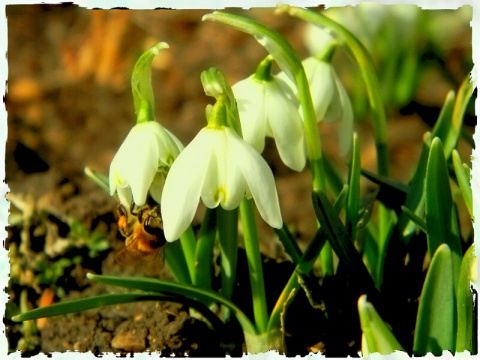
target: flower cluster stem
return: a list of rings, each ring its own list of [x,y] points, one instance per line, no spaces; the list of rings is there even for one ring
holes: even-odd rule
[[[387,141],[388,138],[387,129],[386,117],[378,79],[374,63],[365,47],[357,38],[341,25],[333,20],[319,13],[304,9],[293,7],[286,5],[278,5],[279,10],[288,12],[288,14],[318,26],[327,27],[335,32],[345,43],[357,62],[364,80],[372,112],[373,120],[373,128],[377,152],[378,173],[388,177],[389,165],[389,161]]]
[[[197,243],[195,257],[195,276],[193,280],[193,285],[203,288],[210,289],[211,287],[213,270],[213,262],[212,255],[215,241],[216,229],[216,210],[207,208],[200,230]]]
[[[196,244],[196,240],[195,235],[191,226],[189,226],[185,232],[181,235],[180,240],[187,264],[191,280],[195,279],[195,262]]]
[[[248,264],[252,295],[255,324],[258,333],[264,333],[267,329],[268,317],[265,288],[261,256],[259,248],[259,243],[255,220],[253,200],[251,199],[244,199],[240,205],[240,211],[242,224],[244,232],[244,237],[246,253]]]
[[[238,252],[238,209],[228,210],[218,207],[217,209],[217,220],[219,235],[219,239],[221,258],[221,263],[220,270],[222,282],[222,295],[229,300],[232,296],[235,280]]]

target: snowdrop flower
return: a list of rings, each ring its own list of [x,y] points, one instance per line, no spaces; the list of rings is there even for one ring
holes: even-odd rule
[[[132,202],[132,197],[137,207],[145,204],[148,192],[156,202],[160,203],[165,179],[168,170],[175,159],[184,147],[175,136],[155,121],[147,121],[136,124],[131,130],[115,155],[110,166],[109,183],[111,195],[117,192],[120,202],[128,208]]]
[[[280,157],[288,167],[296,171],[300,171],[305,167],[306,157],[304,138],[304,129],[302,120],[298,110],[298,102],[293,93],[283,80],[270,73],[272,59],[268,56],[259,66],[255,74],[233,85],[232,89],[236,98],[242,127],[243,139],[250,144],[259,152],[263,151],[265,144],[265,135],[274,138]]]
[[[339,138],[340,148],[342,155],[346,155],[350,149],[353,132],[353,109],[349,97],[334,68],[330,62],[320,60],[315,57],[310,57],[303,61],[304,68],[309,82],[316,115],[318,120],[322,120],[327,122],[340,121]]]
[[[350,149],[353,133],[353,109],[349,97],[334,68],[330,61],[319,59],[325,56],[329,57],[335,43],[329,48],[325,48],[324,54],[319,57],[309,57],[302,62],[308,80],[317,121],[331,122],[336,121],[340,121],[339,138],[340,148],[342,155],[346,155]],[[286,82],[296,94],[295,85],[289,80],[285,73],[282,72],[277,75]]]
[[[173,241],[179,238],[192,221],[200,198],[208,208],[214,208],[220,205],[228,211],[237,208],[245,196],[253,198],[261,216],[271,227],[280,228],[282,224],[278,198],[273,175],[270,168],[258,152],[246,142],[231,128],[226,125],[226,117],[225,106],[222,101],[218,101],[209,113],[209,124],[201,130],[188,146],[182,151],[173,164],[166,179],[161,204],[165,237],[169,241]]]

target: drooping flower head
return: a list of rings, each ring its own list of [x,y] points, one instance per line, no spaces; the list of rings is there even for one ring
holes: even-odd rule
[[[133,200],[137,206],[145,205],[148,192],[156,202],[160,203],[164,183],[168,169],[184,147],[175,136],[155,121],[147,121],[135,125],[131,130],[115,155],[110,166],[109,180],[111,194],[117,193],[122,204],[129,207]]]
[[[335,121],[340,122],[339,137],[340,148],[342,155],[346,155],[350,149],[353,132],[353,109],[347,92],[330,61],[337,44],[333,41],[323,47],[323,51],[318,55],[314,57],[310,57],[302,61],[303,66],[308,80],[317,121],[333,122]],[[295,94],[297,89],[283,71],[277,75],[288,84]],[[331,41],[327,38],[326,41]]]
[[[170,169],[166,180],[161,203],[165,236],[168,241],[173,241],[179,238],[192,221],[200,199],[209,208],[220,206],[228,211],[237,208],[245,196],[253,198],[262,217],[271,226],[277,228],[282,227],[282,222],[277,194],[273,175],[268,165],[258,152],[246,142],[230,127],[226,125],[226,115],[224,103],[220,100],[214,106],[210,112],[208,125],[200,131],[192,141],[177,158]]]
[[[304,168],[306,161],[306,156],[304,140],[304,129],[302,120],[298,110],[299,105],[292,91],[282,79],[270,73],[272,63],[272,59],[269,55],[258,67],[255,74],[235,84],[232,88],[237,101],[244,140],[250,144],[260,153],[264,150],[266,136],[274,138],[280,157],[287,166],[296,171],[300,171]]]

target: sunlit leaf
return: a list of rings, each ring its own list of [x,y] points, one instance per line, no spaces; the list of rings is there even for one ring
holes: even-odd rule
[[[421,294],[414,338],[414,354],[417,356],[425,356],[429,351],[437,356],[441,355],[443,350],[455,351],[456,327],[456,308],[452,252],[447,244],[442,244],[437,248],[432,259]]]

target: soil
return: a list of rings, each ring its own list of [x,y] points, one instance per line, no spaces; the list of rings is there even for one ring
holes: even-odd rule
[[[9,316],[19,312],[22,306],[37,308],[46,289],[53,289],[55,302],[120,291],[93,283],[84,278],[86,273],[129,276],[136,273],[136,268],[118,265],[114,260],[115,254],[125,245],[116,223],[116,200],[83,175],[85,165],[106,175],[113,156],[135,121],[130,86],[130,74],[136,60],[143,51],[158,41],[168,42],[171,47],[154,61],[152,77],[155,96],[157,120],[177,135],[184,144],[188,143],[204,125],[205,106],[213,100],[205,96],[199,78],[201,72],[215,65],[226,74],[232,84],[250,75],[266,53],[254,40],[235,30],[201,20],[202,15],[210,11],[155,11],[89,10],[66,4],[7,6],[9,79],[6,103],[8,114],[8,138],[6,146],[6,181],[10,189],[11,217],[6,246],[10,251],[12,271],[8,293],[10,297],[5,320],[10,351],[19,348],[27,355],[75,350],[95,353],[161,351],[162,356],[208,356],[241,355],[244,350],[242,335],[237,323],[230,323],[232,338],[222,340],[201,320],[190,314],[189,309],[180,304],[150,301],[106,307],[48,319],[27,337],[23,326],[9,321]],[[327,315],[322,307],[313,307],[303,292],[295,299],[285,321],[285,341],[288,356],[320,352],[330,356],[356,356],[360,347],[360,331],[356,305],[357,295],[337,283],[323,283],[319,296],[326,305],[335,303],[340,311]],[[310,176],[308,172],[294,173],[281,163],[272,142],[268,142],[264,155],[275,172],[284,221],[294,230],[300,247],[304,248],[317,228],[310,198]],[[392,177],[406,182],[420,150],[422,134],[430,128],[414,109],[408,116],[394,114],[389,124]],[[294,267],[271,230],[259,221],[269,307],[273,305]],[[416,303],[423,279],[422,258],[411,259],[410,267],[391,270],[391,282],[398,281],[413,268],[420,277],[398,301],[408,315],[401,319],[402,312],[391,316],[391,325],[412,330],[416,312]],[[268,8],[245,13],[276,29],[295,45],[302,57],[308,54],[302,44],[303,25],[285,16],[277,16]],[[234,301],[240,305],[247,315],[251,315],[246,258],[241,250]],[[362,166],[375,170],[375,152],[369,123],[358,124],[362,147]],[[335,126],[320,124],[326,154],[346,173],[347,168],[338,155]],[[437,80],[437,91],[428,97],[428,105],[437,112],[452,84]],[[55,278],[39,268],[41,263],[58,264],[63,257],[71,260]],[[395,301],[395,289],[385,289],[385,299]],[[100,234],[101,241],[93,242],[91,234]],[[21,292],[27,292],[27,301],[22,305]],[[399,340],[404,344],[411,342],[411,335]],[[72,233],[75,225],[86,232]],[[469,149],[464,148],[461,155],[467,158]],[[50,280],[41,282],[39,272]],[[373,186],[365,182],[364,191]],[[407,253],[413,249],[396,249]],[[421,91],[416,98],[421,104]]]

